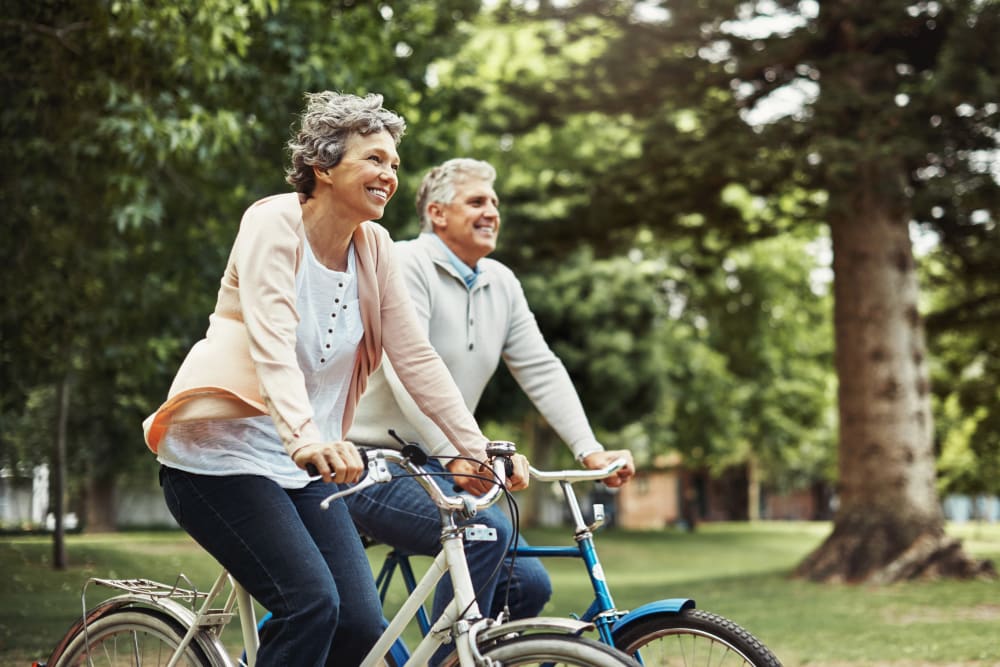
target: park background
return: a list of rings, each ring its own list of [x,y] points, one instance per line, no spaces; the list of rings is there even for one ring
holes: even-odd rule
[[[88,534],[117,529],[129,499],[156,491],[156,467],[142,443],[139,423],[159,404],[187,348],[203,334],[239,217],[252,200],[286,189],[284,146],[307,91],[377,92],[407,120],[399,189],[382,222],[397,239],[417,234],[414,192],[425,169],[457,154],[489,160],[498,168],[503,227],[496,257],[517,270],[543,331],[568,368],[603,443],[632,449],[647,481],[673,473],[680,518],[657,517],[660,527],[691,527],[712,519],[808,518],[828,521],[825,534],[788,571],[811,581],[883,584],[915,578],[970,577],[996,594],[989,564],[946,531],[944,499],[956,499],[971,520],[994,520],[1000,485],[1000,230],[1000,162],[997,141],[1000,117],[1000,3],[989,0],[907,1],[438,1],[203,0],[199,2],[4,0],[0,16],[3,238],[0,343],[0,461],[5,489],[22,488],[47,465],[55,568],[73,565],[64,538],[69,512]],[[502,371],[484,398],[479,415],[492,437],[514,439],[540,468],[568,464],[568,453]],[[797,499],[796,509],[775,510],[776,499]],[[3,527],[12,531],[39,527],[19,520]]]

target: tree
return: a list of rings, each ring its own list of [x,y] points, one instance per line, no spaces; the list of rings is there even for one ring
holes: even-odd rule
[[[153,480],[155,469],[142,445],[139,424],[162,399],[182,356],[203,331],[242,210],[255,198],[283,190],[284,144],[307,90],[337,89],[356,93],[383,92],[386,104],[418,126],[424,112],[427,142],[404,140],[401,155],[416,168],[427,154],[449,144],[449,126],[440,119],[456,100],[444,94],[427,99],[427,64],[459,46],[463,21],[479,7],[475,0],[389,4],[314,1],[204,0],[153,5],[135,0],[116,1],[6,3],[0,21],[4,107],[0,114],[3,154],[1,199],[6,243],[0,252],[4,304],[0,335],[0,458],[25,463],[47,460],[58,418],[39,406],[38,397],[55,395],[55,386],[70,387],[65,415],[70,482],[91,499],[112,498],[115,479],[128,475]],[[114,525],[107,508],[91,502],[90,527]],[[385,223],[398,229],[412,219],[403,203]],[[398,196],[406,201],[408,180]]]
[[[544,333],[564,358],[604,444],[633,448],[641,462],[671,450],[682,451],[690,465],[720,471],[729,466],[753,465],[754,479],[781,490],[805,478],[828,478],[832,456],[831,386],[828,297],[809,288],[808,276],[819,267],[808,247],[817,230],[807,225],[787,241],[762,239],[755,248],[731,248],[718,238],[666,237],[658,227],[656,237],[629,219],[625,203],[636,189],[632,184],[605,199],[593,193],[619,165],[615,158],[641,154],[640,123],[625,113],[613,115],[586,109],[554,118],[507,93],[507,89],[557,88],[570,73],[573,57],[600,52],[583,38],[558,51],[560,58],[546,58],[544,35],[562,32],[531,23],[494,24],[486,21],[458,56],[438,67],[441,86],[467,91],[478,100],[462,136],[466,152],[497,164],[504,225],[496,257],[517,268]],[[765,207],[742,186],[734,183],[725,189],[723,198],[749,221],[782,219],[802,206],[803,193],[795,191],[780,201],[778,211]],[[482,414],[521,420],[532,411],[503,373],[481,402]],[[784,405],[796,406],[788,415],[779,415]],[[600,217],[588,214],[595,206],[606,213]],[[693,226],[701,215],[686,219]],[[526,434],[545,433],[528,427]]]
[[[160,360],[148,341],[172,343],[170,322],[184,307],[167,308],[160,299],[185,290],[185,273],[177,271],[178,281],[161,279],[174,270],[166,257],[181,248],[199,248],[200,234],[172,223],[196,208],[183,187],[199,179],[198,163],[228,146],[238,132],[231,113],[206,111],[203,100],[189,94],[193,82],[205,83],[225,75],[240,47],[239,28],[247,21],[247,10],[233,11],[233,3],[210,2],[186,9],[175,6],[146,11],[139,3],[41,2],[7,6],[0,28],[4,31],[2,139],[7,160],[2,169],[5,236],[18,241],[4,246],[3,374],[4,421],[28,407],[25,398],[48,385],[60,385],[60,424],[65,424],[70,469],[100,475],[129,456],[123,442],[135,441],[135,393]],[[4,430],[4,458],[16,457],[26,462],[44,459],[49,448],[9,450],[14,435]],[[199,67],[183,59],[193,50],[204,52]],[[161,231],[151,240],[138,233],[145,225]],[[81,402],[79,388],[94,394],[94,402]],[[65,490],[57,488],[52,495],[59,505]],[[148,269],[167,266],[163,273]]]
[[[839,504],[832,535],[798,567],[799,575],[817,580],[886,581],[924,574],[972,575],[990,568],[968,557],[947,535],[936,493],[927,355],[909,227],[915,218],[981,245],[996,236],[996,225],[971,224],[972,207],[997,220],[1000,190],[976,159],[980,151],[996,151],[998,56],[993,36],[1000,25],[1000,4],[971,1],[913,4],[901,0],[749,3],[730,0],[646,3],[591,0],[528,9],[510,2],[498,9],[499,19],[541,21],[536,34],[553,65],[534,69],[510,65],[501,86],[511,118],[495,120],[497,133],[520,133],[539,125],[560,126],[595,113],[632,129],[633,137],[599,164],[573,168],[574,152],[552,167],[571,173],[542,191],[545,198],[565,192],[558,186],[583,173],[583,202],[559,218],[572,221],[576,237],[593,239],[609,252],[628,240],[628,228],[648,228],[668,237],[694,237],[705,252],[784,232],[800,224],[821,221],[829,225],[834,257],[834,314],[839,405]],[[770,215],[749,218],[723,195],[734,183],[744,187]],[[759,119],[769,100],[797,90],[802,105],[794,113]],[[759,20],[782,19],[777,28],[754,31]],[[925,208],[932,199],[943,212],[936,218]],[[552,239],[551,228],[538,227],[535,235]]]

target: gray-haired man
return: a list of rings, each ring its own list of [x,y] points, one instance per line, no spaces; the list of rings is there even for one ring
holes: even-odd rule
[[[425,325],[431,343],[450,370],[470,410],[474,411],[501,358],[532,402],[585,467],[596,470],[623,456],[629,464],[606,483],[618,487],[635,473],[631,455],[627,450],[605,451],[595,437],[567,371],[544,340],[515,275],[503,264],[486,258],[495,248],[501,221],[493,185],[497,175],[490,163],[457,157],[431,170],[425,177],[416,197],[422,232],[415,240],[395,243],[397,258],[421,322]],[[378,485],[347,498],[352,516],[365,533],[404,552],[433,555],[440,549],[440,521],[438,511],[414,480],[401,479],[387,485]],[[482,612],[495,616],[507,601],[513,618],[537,616],[552,593],[548,576],[538,559],[516,558],[512,576],[505,566],[492,586],[484,586],[503,556],[513,527],[496,505],[474,519],[498,529],[497,542],[467,542],[466,550],[474,585],[479,589]],[[358,408],[348,439],[362,446],[399,446],[386,434],[391,427],[405,439],[419,441],[432,456],[454,456],[459,454],[440,430],[419,410],[385,361],[372,377]],[[481,483],[462,474],[476,474],[478,465],[462,459],[453,459],[444,466],[455,478],[437,478],[448,491],[454,483],[477,495],[485,490]],[[450,582],[444,581],[436,593],[433,614],[437,618],[451,598]],[[511,584],[509,600],[504,595],[509,578]]]

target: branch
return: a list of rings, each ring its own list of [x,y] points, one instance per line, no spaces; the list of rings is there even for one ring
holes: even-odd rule
[[[80,55],[80,50],[68,41],[67,37],[70,33],[85,29],[91,26],[91,21],[81,21],[69,23],[61,27],[55,27],[43,24],[11,19],[0,20],[0,25],[17,27],[24,31],[34,32],[53,38],[69,51],[76,55]]]

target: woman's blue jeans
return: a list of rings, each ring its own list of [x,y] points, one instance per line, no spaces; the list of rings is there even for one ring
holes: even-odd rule
[[[465,552],[473,585],[482,612],[494,618],[507,605],[513,619],[537,616],[551,596],[551,584],[547,573],[538,558],[517,557],[511,572],[511,559],[506,555],[513,531],[512,523],[497,504],[478,513],[470,522],[489,526],[497,530],[497,541],[465,542]],[[360,530],[378,541],[389,545],[403,553],[435,556],[441,549],[441,521],[438,509],[424,490],[412,477],[400,476],[407,474],[400,467],[390,464],[394,480],[385,484],[378,484],[344,498],[352,516]],[[446,575],[438,586],[433,603],[432,619],[437,619],[454,596],[450,577]],[[452,478],[437,461],[431,460],[424,467],[447,494],[454,495]],[[446,644],[435,658],[445,655],[453,646]]]
[[[339,500],[323,511],[318,504],[339,487],[318,480],[301,489],[285,489],[263,477],[250,475],[204,476],[162,466],[161,479],[167,506],[179,524],[273,615],[263,629],[257,664],[262,667],[339,665],[353,667],[359,664],[386,627],[369,563],[345,504]]]

